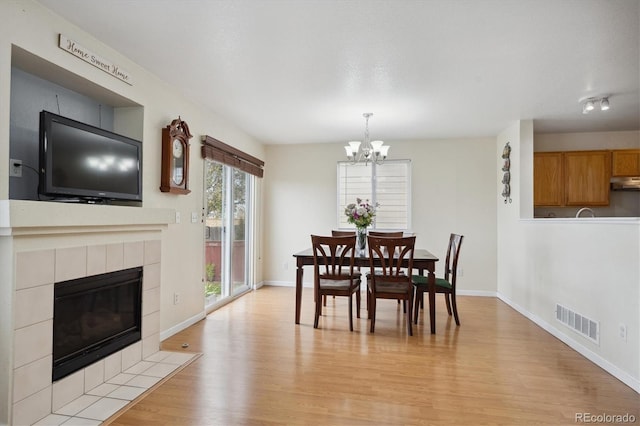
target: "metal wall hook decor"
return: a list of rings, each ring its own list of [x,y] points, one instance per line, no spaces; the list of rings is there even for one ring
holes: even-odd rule
[[[503,148],[502,158],[504,159],[502,170],[504,172],[502,182],[504,186],[503,187],[502,197],[504,197],[504,203],[506,204],[508,200],[509,203],[513,202],[510,196],[510,157],[511,147],[508,141]]]

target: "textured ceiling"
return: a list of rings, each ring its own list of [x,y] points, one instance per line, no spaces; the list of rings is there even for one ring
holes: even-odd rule
[[[495,136],[517,119],[533,119],[535,132],[640,130],[640,0],[250,0],[39,0],[44,5],[182,91],[186,97],[209,108],[265,143],[337,142],[363,138],[364,125],[363,112],[374,112],[369,124],[372,138],[386,141]],[[580,99],[610,94],[611,110],[582,115]]]

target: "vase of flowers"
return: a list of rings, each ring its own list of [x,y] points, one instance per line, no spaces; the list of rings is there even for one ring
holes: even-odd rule
[[[348,222],[355,225],[357,233],[356,248],[359,254],[364,252],[366,244],[366,233],[367,227],[371,225],[375,217],[377,208],[379,204],[371,204],[368,199],[364,200],[357,198],[355,203],[348,204],[345,209],[345,213]]]
[[[356,230],[356,250],[358,254],[362,254],[364,251],[366,247],[366,242],[367,228],[365,227],[357,227]]]

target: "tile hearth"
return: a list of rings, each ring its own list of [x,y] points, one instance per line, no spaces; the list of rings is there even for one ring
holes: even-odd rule
[[[123,372],[111,378],[37,422],[33,425],[77,425],[88,426],[99,425],[160,382],[173,374],[200,355],[195,353],[187,353],[160,351],[135,364]]]

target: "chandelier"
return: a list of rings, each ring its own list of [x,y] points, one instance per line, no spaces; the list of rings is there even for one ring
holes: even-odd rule
[[[384,145],[384,141],[378,140],[370,141],[368,125],[369,118],[374,114],[372,113],[364,113],[363,116],[366,120],[366,124],[363,142],[357,141],[350,141],[347,146],[344,147],[348,158],[352,164],[363,162],[367,165],[370,161],[381,165],[386,158],[389,149],[389,145]]]

